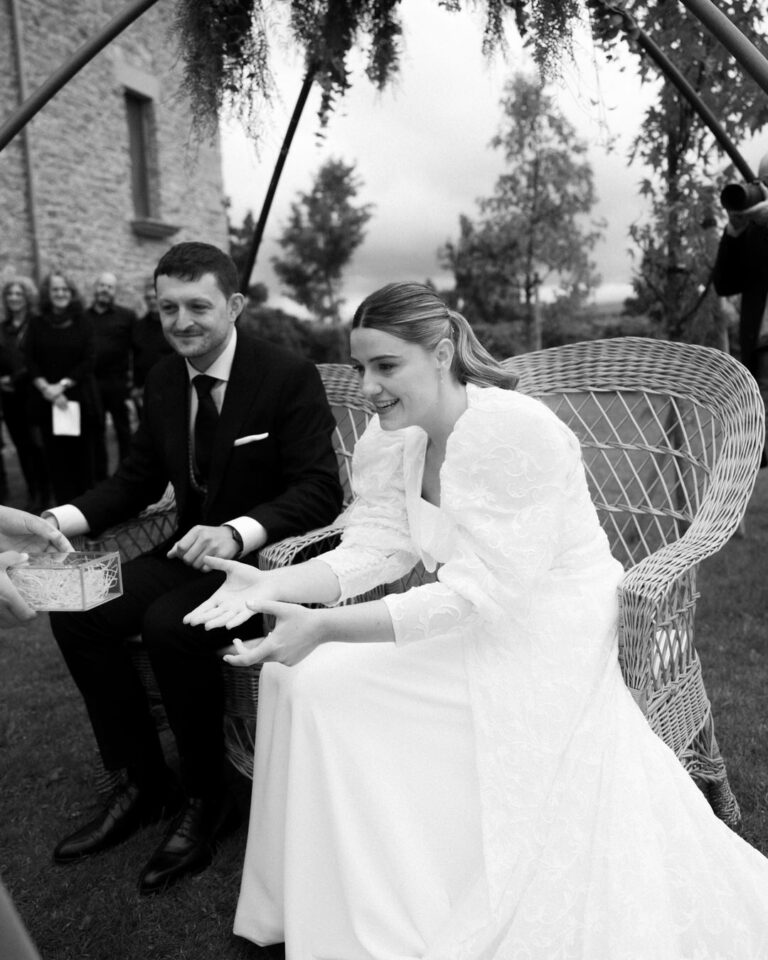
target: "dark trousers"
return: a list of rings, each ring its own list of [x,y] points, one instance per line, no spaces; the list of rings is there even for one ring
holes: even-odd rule
[[[106,437],[106,413],[110,414],[114,426],[118,447],[119,461],[127,455],[130,445],[131,434],[130,427],[130,419],[127,405],[128,393],[126,382],[119,380],[98,380],[98,389],[102,410],[101,428],[96,440],[95,462],[96,480],[102,480],[108,475],[108,455]]]
[[[50,488],[40,430],[31,421],[26,391],[20,390],[16,392],[2,394],[2,404],[4,420],[11,440],[16,450],[20,468],[26,484],[32,509],[48,506]]]
[[[56,504],[68,503],[95,485],[93,437],[87,432],[86,425],[82,436],[55,436],[48,424],[43,429],[43,441],[46,466]]]
[[[206,796],[221,790],[224,761],[223,729],[223,685],[217,649],[230,644],[234,636],[249,638],[261,635],[261,616],[256,616],[235,631],[185,626],[181,618],[210,596],[223,581],[221,572],[200,573],[179,560],[169,560],[157,550],[123,565],[123,596],[88,612],[51,614],[52,629],[69,669],[83,697],[105,767],[111,771],[126,768],[138,783],[150,789],[168,776],[158,735],[143,686],[131,660],[126,639],[140,633],[148,652],[177,745],[184,787],[189,796]]]

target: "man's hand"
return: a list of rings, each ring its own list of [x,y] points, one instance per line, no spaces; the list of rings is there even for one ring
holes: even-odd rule
[[[183,622],[191,626],[204,625],[207,630],[222,627],[233,629],[251,618],[254,614],[248,603],[260,599],[275,599],[270,596],[269,584],[271,580],[270,575],[251,566],[231,560],[224,560],[206,556],[205,561],[207,569],[226,572],[226,581],[210,598],[185,616]]]
[[[65,536],[60,532],[55,524],[27,512],[7,507],[0,507],[0,550],[11,550],[24,553],[61,552],[70,552],[73,548]]]
[[[64,388],[60,382],[56,384],[46,384],[41,391],[43,396],[51,403],[55,403],[64,393]]]
[[[243,642],[239,639],[233,640],[237,654],[227,654],[223,657],[228,663],[238,666],[245,666],[270,661],[292,666],[298,663],[311,653],[316,647],[327,639],[323,628],[325,611],[309,609],[297,604],[269,601],[248,603],[252,613],[260,613],[275,616],[276,626],[267,636]]]
[[[232,559],[239,553],[239,547],[232,535],[231,529],[226,526],[209,526],[197,525],[192,528],[178,541],[174,545],[166,556],[171,559],[177,558],[198,570],[206,570],[210,568],[205,561],[208,556],[217,558]]]

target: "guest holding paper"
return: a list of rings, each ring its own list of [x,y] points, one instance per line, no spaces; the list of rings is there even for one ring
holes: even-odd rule
[[[95,480],[94,463],[95,438],[99,422],[99,409],[94,377],[94,339],[92,327],[84,313],[82,301],[74,284],[62,274],[54,273],[46,277],[41,288],[40,315],[32,320],[25,344],[29,374],[33,387],[31,416],[40,429],[55,499],[59,502],[67,502],[92,486]]]

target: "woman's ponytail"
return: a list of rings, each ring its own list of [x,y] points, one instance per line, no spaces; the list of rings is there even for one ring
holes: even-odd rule
[[[451,368],[460,383],[471,383],[481,386],[495,386],[506,389],[515,389],[518,378],[505,369],[481,344],[465,317],[456,311],[447,309],[451,332],[451,336],[455,349],[454,358]]]

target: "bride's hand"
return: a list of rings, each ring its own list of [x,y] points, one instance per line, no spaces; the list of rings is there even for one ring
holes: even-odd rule
[[[309,609],[298,604],[269,601],[249,603],[250,612],[274,616],[276,623],[272,631],[264,637],[245,641],[234,639],[237,654],[227,654],[223,657],[228,663],[238,666],[247,666],[268,661],[278,662],[288,666],[297,664],[312,652],[324,639],[322,611]]]
[[[253,611],[247,606],[247,600],[256,601],[262,597],[267,598],[266,591],[268,575],[249,565],[239,562],[206,555],[204,559],[206,569],[223,571],[226,575],[225,582],[212,596],[189,613],[182,619],[185,624],[194,626],[202,625],[208,630],[223,627],[230,629],[237,627],[253,616]]]

